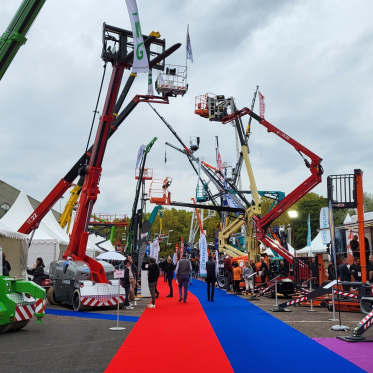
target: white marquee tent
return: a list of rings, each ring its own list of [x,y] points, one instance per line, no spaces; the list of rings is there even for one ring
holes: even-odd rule
[[[37,257],[42,257],[45,265],[45,268],[48,272],[50,263],[55,260],[61,259],[63,253],[67,248],[69,241],[69,237],[59,225],[51,211],[49,211],[40,224],[38,229],[36,229],[32,240],[32,243],[28,251],[27,266],[30,267],[35,263]],[[0,222],[10,227],[13,231],[17,231],[25,221],[34,211],[25,192],[21,191],[17,199],[7,213],[3,217]],[[102,252],[94,243],[89,242],[87,246],[87,254],[97,251]]]
[[[311,253],[313,257],[316,253],[317,254],[327,253],[327,247],[322,242],[322,237],[321,232],[318,232],[318,233],[315,238],[311,241],[311,249],[310,251],[310,247],[307,246],[301,249],[296,251],[297,255],[299,255],[299,254],[308,256]]]

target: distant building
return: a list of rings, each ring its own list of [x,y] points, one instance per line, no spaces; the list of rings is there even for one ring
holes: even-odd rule
[[[20,192],[21,191],[1,180],[0,181],[0,219],[4,216],[11,207],[16,200]],[[40,202],[33,198],[29,196],[27,196],[33,208],[35,209],[39,206]],[[61,214],[54,210],[52,210],[52,211],[58,222]]]

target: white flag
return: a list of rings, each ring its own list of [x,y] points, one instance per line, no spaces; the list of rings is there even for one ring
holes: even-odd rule
[[[189,23],[187,27],[186,45],[186,55],[188,60],[189,58],[192,62],[193,64],[193,56],[191,44],[190,40],[189,31]]]
[[[206,237],[205,235],[201,233],[199,242],[200,256],[200,277],[206,277],[207,273],[206,269],[206,265],[208,254]]]
[[[141,145],[139,149],[137,157],[136,168],[138,168],[144,153],[146,147],[144,146],[146,145]]]
[[[134,53],[132,71],[134,73],[148,73],[149,69],[148,59],[142,35],[140,23],[138,10],[136,0],[126,0],[128,10],[131,23],[134,45]]]
[[[149,69],[148,76],[148,95],[153,96],[154,96],[153,84],[152,77],[152,71],[153,70]]]

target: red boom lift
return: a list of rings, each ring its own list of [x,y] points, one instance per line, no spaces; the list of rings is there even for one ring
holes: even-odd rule
[[[105,63],[111,62],[113,68],[104,106],[93,145],[62,180],[57,185],[22,226],[19,231],[28,234],[38,227],[41,220],[68,188],[79,173],[80,177],[79,182],[82,186],[79,202],[77,204],[77,214],[67,250],[63,255],[65,261],[53,262],[51,266],[51,279],[54,285],[47,299],[54,304],[62,302],[73,305],[74,309],[80,311],[89,306],[111,305],[123,301],[123,297],[115,297],[118,291],[117,282],[110,279],[111,274],[107,276],[103,264],[107,267],[105,263],[101,263],[86,255],[86,250],[89,233],[88,229],[91,214],[99,192],[99,183],[102,170],[101,166],[105,152],[108,139],[139,102],[148,102],[168,104],[168,96],[176,96],[171,93],[165,94],[161,97],[137,95],[127,106],[123,112],[118,115],[119,110],[136,76],[132,72],[124,88],[122,93],[118,99],[119,90],[124,70],[131,68],[133,60],[133,51],[127,54],[127,47],[134,47],[126,41],[132,37],[132,32],[104,24],[103,33],[103,45],[102,57]],[[165,65],[158,64],[167,56],[179,48],[180,44],[176,44],[168,50],[164,52],[165,40],[159,40],[154,36],[144,36],[144,44],[148,51],[148,55],[157,55],[149,64],[149,68],[161,68]],[[150,52],[151,43],[163,47],[163,53]],[[109,44],[114,42],[114,48]],[[97,287],[96,283],[102,285]]]

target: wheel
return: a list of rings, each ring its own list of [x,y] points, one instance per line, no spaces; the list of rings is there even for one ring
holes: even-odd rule
[[[226,288],[226,278],[223,276],[219,276],[217,280],[217,285],[218,283],[219,288],[224,289]]]
[[[52,286],[48,288],[47,294],[47,298],[48,302],[52,305],[56,305],[62,303],[62,302],[55,301],[57,300],[55,298],[54,287]]]
[[[24,320],[20,321],[14,322],[10,324],[11,326],[9,330],[9,331],[13,331],[22,329],[23,328],[28,324],[30,320]]]
[[[1,325],[0,328],[0,334],[3,333],[8,332],[6,331],[10,330],[11,327],[13,323],[8,323],[10,324]]]
[[[86,306],[81,303],[81,298],[79,289],[75,289],[72,299],[72,304],[74,311],[80,312],[84,311],[88,311],[93,309],[94,308],[90,306]]]
[[[123,309],[125,305],[124,301],[123,303],[122,301],[119,305],[119,309]]]

